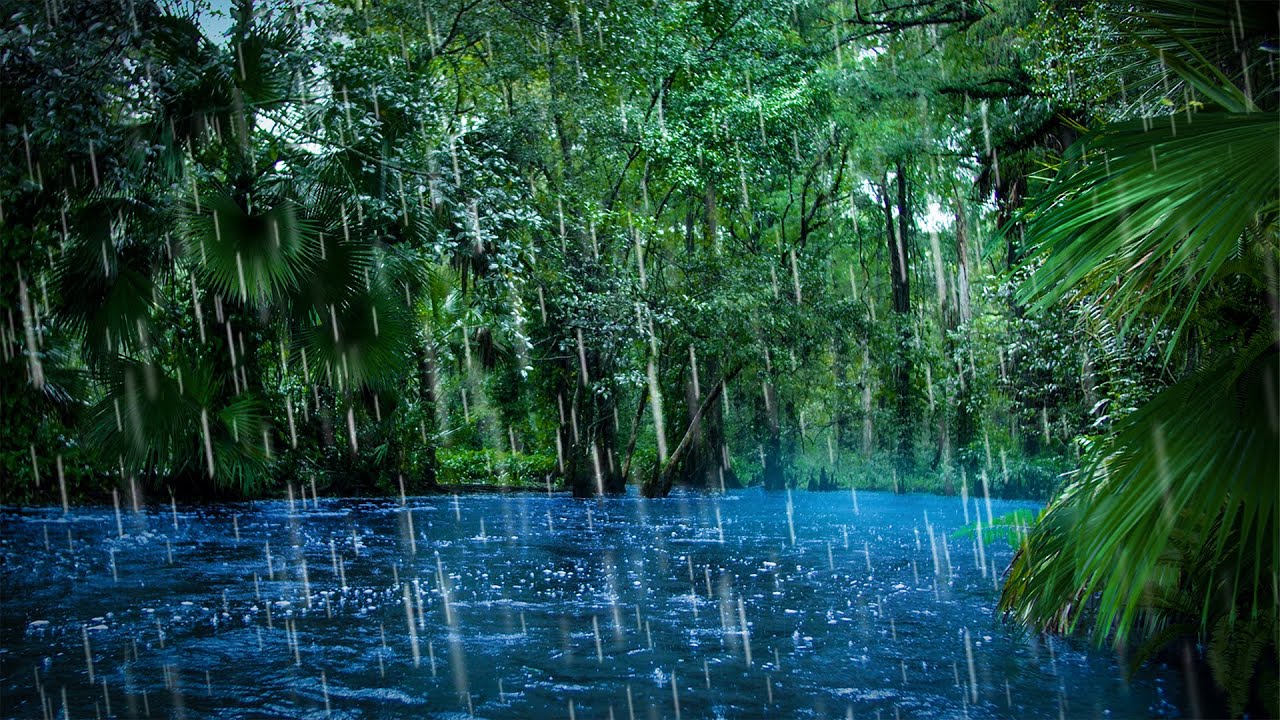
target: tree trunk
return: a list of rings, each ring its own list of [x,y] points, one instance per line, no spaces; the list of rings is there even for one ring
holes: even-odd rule
[[[569,172],[571,159],[570,154],[572,142],[565,124],[564,115],[560,107],[560,95],[556,81],[555,58],[554,54],[548,54],[546,58],[546,68],[548,75],[548,85],[552,109],[553,123],[561,157],[562,169],[562,177]]]
[[[648,401],[649,389],[647,385],[642,387],[631,427],[630,434],[621,473],[621,481],[625,484],[629,477],[636,444],[638,436],[639,424],[643,416],[644,410]]]
[[[724,462],[726,440],[722,404],[714,403],[708,406],[694,429],[692,446],[675,473],[680,483],[700,487],[719,487],[722,473],[726,486],[738,485],[732,469]],[[691,382],[688,397],[688,407],[693,408],[701,404],[701,394],[693,392]],[[708,361],[706,368],[708,374],[714,374],[718,365],[713,361]]]
[[[862,450],[864,457],[870,457],[875,449],[875,443],[873,417],[873,378],[870,368],[869,351],[864,339],[863,345],[862,366],[861,395],[863,416],[862,439]]]
[[[956,302],[959,319],[962,323],[967,322],[971,319],[970,288],[971,281],[968,257],[968,235],[967,218],[957,189],[955,200],[956,204],[955,213],[955,229],[957,264]]]
[[[909,262],[912,221],[908,195],[908,187],[904,165],[900,160],[896,167],[898,224],[899,230],[896,245],[896,256],[898,263],[895,274],[894,299],[894,311],[904,314],[910,314],[910,287]]]
[[[911,321],[909,255],[911,222],[904,165],[900,160],[896,166],[898,224],[895,232],[890,186],[886,173],[883,177],[883,199],[890,258],[892,305],[898,332],[898,341],[891,376],[895,394],[896,454],[897,466],[903,474],[914,471],[914,425],[912,387]]]
[[[771,429],[770,434],[762,448],[762,456],[763,466],[762,475],[763,483],[765,491],[779,491],[787,488],[787,475],[782,463],[782,453],[780,433],[776,427]]]
[[[570,409],[571,414],[568,430],[568,442],[561,441],[568,449],[566,463],[566,476],[575,497],[592,497],[602,494],[620,494],[625,492],[625,479],[616,461],[617,434],[613,396],[600,395],[582,384],[579,368],[569,367],[569,371],[576,382]],[[587,350],[585,354],[588,378],[599,378],[608,376],[598,352]],[[577,426],[576,439],[573,430],[575,421]]]
[[[722,378],[704,398],[690,419],[680,442],[664,464],[642,487],[642,494],[647,497],[664,497],[669,494],[675,477],[675,471],[693,443],[693,437],[696,428],[710,407],[714,407],[725,387],[741,370],[740,365]]]
[[[419,372],[420,397],[423,409],[422,429],[424,448],[424,460],[422,470],[423,481],[428,489],[435,490],[438,486],[437,433],[438,429],[435,390],[434,350],[430,347],[420,355]]]
[[[717,195],[714,182],[709,180],[707,186],[705,194],[706,232],[706,247],[715,247],[718,228],[718,214]]]
[[[968,255],[968,233],[967,218],[960,192],[957,187],[954,192],[955,246],[957,269],[953,286],[954,300],[942,315],[944,357],[953,360],[956,350],[951,334],[961,325],[971,320],[970,290],[970,269]],[[965,380],[963,364],[957,366],[961,385],[955,397],[947,395],[939,423],[939,458],[943,464],[944,493],[950,495],[955,493],[954,480],[950,461],[953,447],[964,448],[972,437],[971,420],[968,416],[968,384]]]
[[[692,206],[686,211],[685,218],[685,249],[686,255],[693,255],[695,247],[695,215]]]

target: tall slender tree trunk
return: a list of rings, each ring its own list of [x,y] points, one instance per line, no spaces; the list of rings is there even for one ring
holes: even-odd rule
[[[894,299],[894,311],[904,314],[910,314],[910,292],[909,253],[911,241],[912,219],[909,201],[909,193],[906,170],[902,161],[897,161],[896,170],[898,224],[899,231],[897,238],[895,255],[898,263],[895,274]]]
[[[705,205],[706,227],[706,247],[715,247],[718,230],[718,206],[716,189],[713,181],[708,180],[704,199]]]
[[[769,433],[761,449],[762,457],[762,478],[765,490],[784,490],[788,481],[782,455],[780,412],[777,395],[772,384],[765,382],[764,390]]]
[[[686,211],[685,218],[685,251],[687,255],[692,255],[695,247],[695,213],[692,206]]]
[[[621,479],[624,484],[629,478],[637,440],[640,422],[643,417],[644,411],[649,399],[649,388],[645,385],[640,392],[636,410],[632,420],[629,437],[621,471]]]
[[[420,397],[423,410],[422,429],[424,449],[424,459],[422,471],[422,479],[427,488],[435,489],[438,485],[437,433],[438,429],[436,408],[434,356],[434,349],[428,348],[419,355],[419,377]]]
[[[555,55],[550,53],[546,57],[546,68],[548,75],[548,85],[553,125],[555,130],[562,163],[562,176],[568,173],[570,168],[570,153],[572,142],[566,126],[563,112],[560,106],[561,93],[559,92],[556,80]]]
[[[968,223],[960,191],[957,187],[954,192],[954,214],[955,250],[957,266],[948,303],[944,303],[941,314],[942,342],[945,357],[950,361],[954,359],[956,348],[951,335],[962,323],[967,323],[971,318],[970,293],[970,268],[968,254]],[[953,447],[965,447],[972,438],[972,420],[968,415],[968,383],[965,378],[963,364],[957,364],[960,386],[955,395],[946,394],[944,408],[939,417],[938,460],[943,464],[944,490],[947,494],[954,494],[954,480],[950,461]]]
[[[957,262],[956,291],[956,309],[960,323],[968,322],[971,318],[970,290],[971,282],[968,254],[968,231],[967,218],[958,189],[955,198],[955,233]]]
[[[776,429],[772,429],[762,448],[763,460],[763,479],[764,489],[772,491],[784,490],[787,485],[787,476],[783,463],[780,433]]]
[[[863,416],[862,439],[862,450],[864,457],[870,457],[875,450],[875,442],[873,416],[873,386],[874,378],[870,370],[870,360],[869,349],[864,340],[863,345],[862,364],[861,397]]]
[[[970,295],[971,278],[968,251],[968,229],[967,218],[959,191],[955,192],[955,223],[957,263],[956,314],[960,323],[968,323],[972,318]],[[976,431],[976,420],[971,410],[971,385],[972,377],[968,375],[962,358],[954,358],[955,349],[948,343],[947,354],[956,364],[956,370],[960,382],[956,395],[952,401],[954,406],[953,447],[961,449],[966,448],[973,441]],[[977,470],[971,466],[969,470]]]
[[[894,361],[891,368],[891,378],[895,394],[896,454],[897,466],[902,473],[909,473],[914,470],[914,443],[915,425],[912,383],[911,313],[909,259],[911,221],[905,165],[900,160],[895,167],[897,191],[897,227],[895,232],[892,202],[892,190],[886,172],[883,178],[882,193],[890,260],[892,304],[898,339]]]

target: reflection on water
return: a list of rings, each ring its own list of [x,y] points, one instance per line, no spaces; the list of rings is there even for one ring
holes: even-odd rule
[[[999,578],[1012,553],[1006,544],[953,536],[967,520],[959,499],[867,493],[850,494],[769,494],[751,490],[721,495],[683,495],[656,502],[630,498],[583,501],[535,495],[389,500],[331,500],[153,508],[140,514],[103,509],[27,511],[2,515],[0,555],[0,714],[6,717],[467,717],[682,718],[811,717],[1125,717],[1177,714],[1181,691],[1172,671],[1156,668],[1126,683],[1114,657],[1081,644],[1025,637],[1004,626],[993,614]],[[990,502],[996,516],[1028,503]]]

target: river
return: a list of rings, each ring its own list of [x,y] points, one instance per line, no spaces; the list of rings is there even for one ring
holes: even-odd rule
[[[753,718],[1119,718],[1180,715],[1183,689],[1175,670],[1146,668],[1127,683],[1114,655],[1079,642],[1033,637],[1005,625],[994,613],[999,578],[1013,553],[1007,543],[956,535],[967,522],[1035,504],[882,493],[770,493],[747,489],[722,495],[682,494],[658,501],[629,497],[589,501],[537,494],[393,499],[324,499],[191,506],[156,504],[140,508],[7,509],[0,519],[0,717],[330,718]]]

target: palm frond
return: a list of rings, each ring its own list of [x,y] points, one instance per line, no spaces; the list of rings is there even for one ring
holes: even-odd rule
[[[287,54],[297,45],[299,34],[293,25],[283,22],[258,21],[253,24],[248,33],[237,41],[233,47],[235,69],[232,74],[236,86],[243,94],[245,102],[260,110],[287,100],[291,94],[295,78],[294,69],[288,61]]]
[[[85,432],[88,443],[109,466],[120,463],[127,472],[139,473],[150,468],[163,477],[198,477],[211,479],[214,486],[244,492],[259,489],[266,478],[268,466],[264,436],[266,413],[260,401],[245,394],[220,405],[224,383],[208,364],[196,359],[174,368],[168,373],[159,366],[121,359],[109,365],[103,375],[104,397],[90,410]]]
[[[203,197],[201,212],[187,212],[184,242],[186,255],[195,262],[203,279],[217,292],[246,304],[268,304],[281,299],[300,284],[303,271],[308,263],[308,224],[299,217],[292,203],[284,200],[268,210],[249,213],[227,194],[217,193]]]
[[[247,495],[260,491],[266,480],[269,463],[267,448],[270,441],[266,409],[258,399],[249,395],[240,395],[218,410],[217,417],[218,423],[210,430],[213,435],[211,439],[215,468],[213,480],[218,487],[235,490]]]
[[[379,280],[374,280],[367,290],[352,295],[341,301],[312,311],[310,318],[299,333],[299,341],[321,370],[328,373],[338,387],[393,387],[405,371],[411,357],[410,348],[415,332],[408,313],[395,292]]]
[[[1275,97],[1258,98],[1249,89],[1264,87],[1267,52],[1254,52],[1255,62],[1245,65],[1241,52],[1273,45],[1277,35],[1277,17],[1265,3],[1232,3],[1213,0],[1142,0],[1135,2],[1102,6],[1100,10],[1129,42],[1103,50],[1119,61],[1121,74],[1129,77],[1128,85],[1137,91],[1136,104],[1139,109],[1155,107],[1163,101],[1182,103],[1184,99],[1204,101],[1230,112],[1244,112],[1262,107],[1275,108]]]
[[[56,265],[54,277],[62,302],[57,312],[68,330],[81,334],[85,356],[90,364],[97,364],[112,356],[144,348],[151,338],[155,290],[153,279],[160,248],[141,239],[145,234],[132,231],[137,223],[148,219],[155,211],[136,200],[102,196],[94,198],[76,213],[74,225],[76,231]]]
[[[137,471],[155,460],[161,469],[170,470],[184,466],[198,457],[200,404],[188,390],[196,392],[212,382],[212,374],[187,368],[181,385],[176,376],[170,377],[157,366],[135,361],[117,360],[105,369],[102,378],[105,394],[91,410],[87,436],[91,447],[95,447],[109,462],[121,461],[130,471]]]
[[[1095,639],[1127,643],[1150,603],[1152,590],[1178,584],[1181,572],[1199,566],[1198,576],[1211,578],[1200,587],[1198,626],[1206,630],[1221,596],[1233,598],[1232,613],[1251,619],[1270,611],[1276,599],[1267,590],[1280,548],[1277,478],[1280,474],[1280,430],[1268,402],[1280,380],[1280,352],[1264,331],[1239,356],[1228,354],[1160,393],[1151,402],[1119,423],[1113,434],[1089,451],[1073,483],[1046,511],[1015,561],[1000,607],[1025,624],[1046,629],[1072,630],[1086,615],[1091,618]],[[1171,554],[1175,533],[1198,539],[1190,560],[1185,551]]]
[[[322,208],[306,222],[318,230],[309,234],[306,250],[309,265],[304,278],[297,288],[293,300],[298,312],[325,311],[329,306],[340,304],[352,297],[367,290],[371,283],[374,270],[372,249],[344,223],[344,218],[332,216],[339,214],[337,208]]]
[[[426,272],[425,294],[424,301],[425,318],[427,325],[436,331],[446,333],[467,315],[466,299],[461,289],[461,279],[457,269],[450,265],[439,263],[429,266]]]
[[[1274,170],[1280,159],[1280,115],[1203,113],[1186,120],[1181,116],[1117,124],[1103,129],[1074,148],[1065,168],[1028,211],[1027,240],[1043,260],[1020,289],[1020,298],[1042,310],[1066,298],[1087,294],[1106,297],[1112,312],[1127,330],[1142,311],[1152,310],[1162,317],[1176,317],[1178,331],[1186,323],[1205,288],[1241,254],[1241,236],[1275,213],[1275,198],[1280,191],[1280,178]]]

